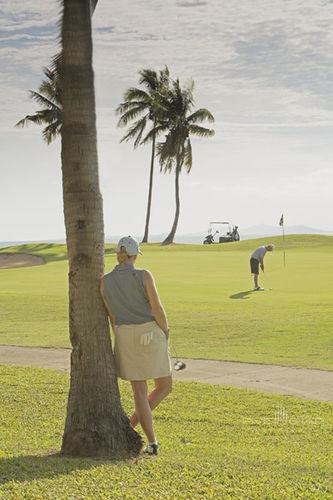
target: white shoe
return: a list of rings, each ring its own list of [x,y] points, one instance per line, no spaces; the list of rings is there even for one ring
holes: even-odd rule
[[[264,291],[264,288],[263,288],[259,286],[255,288],[254,291]]]
[[[159,445],[156,441],[156,443],[148,444],[144,450],[143,452],[146,454],[153,455],[157,455],[159,452]]]

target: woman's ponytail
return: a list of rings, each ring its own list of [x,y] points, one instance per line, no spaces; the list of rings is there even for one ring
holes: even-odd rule
[[[126,250],[127,249],[123,246],[120,247],[120,252],[118,252],[118,261],[120,264],[126,262],[127,262],[130,257],[127,253]]]

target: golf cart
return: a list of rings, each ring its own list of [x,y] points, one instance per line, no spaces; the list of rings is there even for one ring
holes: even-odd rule
[[[218,243],[222,243],[238,241],[240,240],[240,236],[238,230],[238,226],[233,226],[228,222],[210,222],[209,225],[208,233],[203,242],[203,244],[211,244],[215,243],[214,237],[219,233]]]

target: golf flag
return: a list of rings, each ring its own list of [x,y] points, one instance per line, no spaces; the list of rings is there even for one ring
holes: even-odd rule
[[[284,226],[284,215],[282,214],[279,221],[279,226],[282,227],[283,242],[284,252],[283,250],[284,262],[284,267],[286,267],[286,261],[285,248],[284,244],[285,246],[284,239],[285,241]]]

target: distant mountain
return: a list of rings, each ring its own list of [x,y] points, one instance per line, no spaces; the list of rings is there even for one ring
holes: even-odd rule
[[[282,230],[280,226],[259,225],[253,226],[244,229],[240,228],[239,231],[242,240],[253,239],[261,237],[278,236],[282,235]],[[285,235],[292,234],[310,234],[333,235],[333,231],[325,230],[300,225],[298,226],[289,226],[285,227]],[[177,234],[174,242],[179,243],[198,244],[202,243],[207,233],[207,229],[198,232],[185,234]],[[166,234],[153,236],[151,238],[152,243],[161,241],[165,238]]]
[[[240,235],[242,240],[253,239],[260,237],[278,236],[283,234],[280,226],[259,225],[255,225],[244,229],[240,228]],[[300,225],[298,226],[285,226],[285,234],[306,234],[329,235],[333,235],[333,231],[309,227],[307,226]],[[201,244],[207,234],[207,229],[202,229],[204,230],[192,233],[176,235],[175,241],[176,243]],[[149,242],[154,243],[158,243],[163,241],[167,235],[167,233],[163,233],[149,236]],[[17,241],[13,242],[0,242],[0,247],[32,243],[36,243],[36,241]],[[116,243],[123,235],[106,236],[106,243]],[[64,240],[39,240],[48,243],[64,243]],[[142,236],[134,235],[132,236],[141,242]]]
[[[282,235],[282,230],[280,226],[256,225],[244,229],[239,228],[240,234],[242,240],[253,239],[260,237],[278,236]],[[285,235],[292,234],[310,234],[333,235],[333,231],[325,230],[300,225],[298,226],[285,226]],[[202,231],[193,233],[181,234],[176,235],[175,242],[177,243],[198,244],[202,243],[207,233],[207,229],[203,229]],[[166,236],[166,232],[165,234],[153,235],[149,238],[151,242],[162,242]]]
[[[202,243],[207,233],[207,229],[202,231],[203,232],[191,233],[184,235],[176,235],[175,239],[175,243],[182,243],[195,244]],[[160,234],[157,234],[149,236],[149,243],[159,243],[163,241],[166,237],[168,233],[164,233]],[[110,236],[105,239],[109,243],[116,243],[122,237],[118,235],[119,236]],[[140,242],[142,240],[142,236],[132,235],[136,239]]]
[[[41,239],[38,239],[34,240],[29,240],[21,241],[23,240],[12,241],[8,241],[0,242],[0,248],[2,248],[10,246],[17,246],[26,244],[45,243],[64,244],[66,240],[61,239],[57,240]]]
[[[244,229],[240,231],[241,236],[245,239],[250,239],[259,237],[272,236],[277,236],[282,235],[282,228],[278,226],[260,225],[256,225]],[[296,226],[285,226],[285,235],[292,234],[311,234],[332,235],[333,231],[326,230],[315,228],[310,227],[302,225]]]

